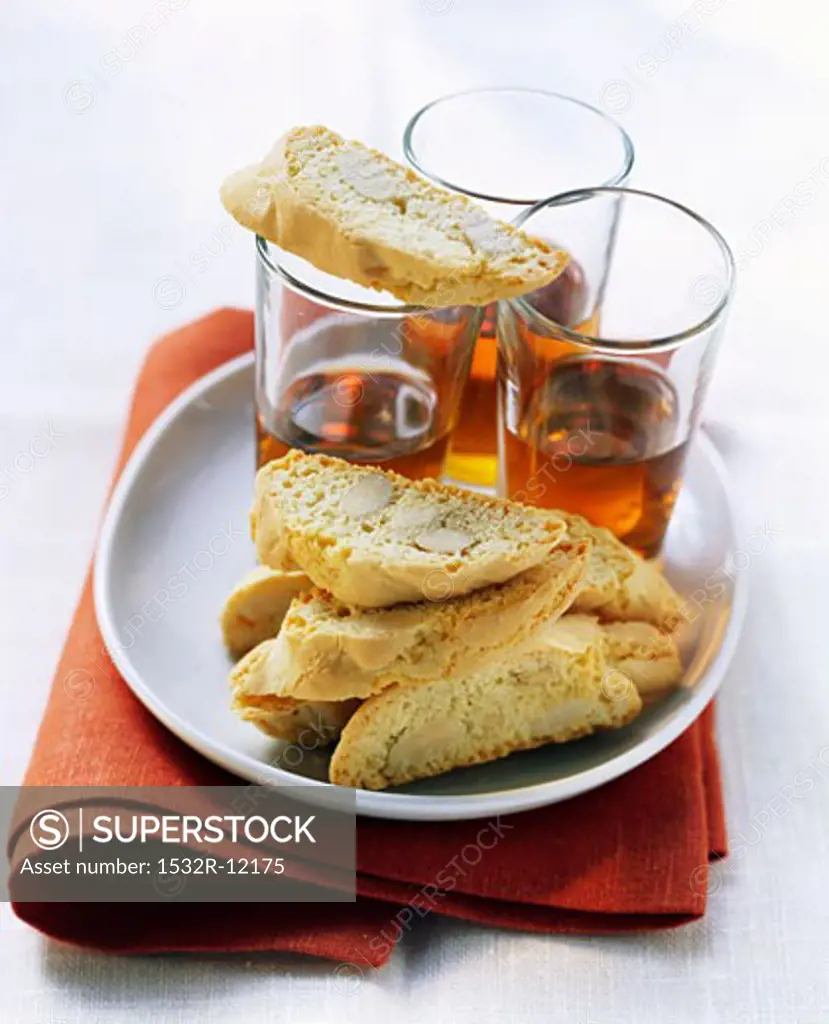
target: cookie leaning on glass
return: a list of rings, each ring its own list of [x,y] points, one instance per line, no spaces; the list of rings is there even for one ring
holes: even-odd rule
[[[385,290],[404,302],[433,307],[468,305],[479,306],[530,292],[552,282],[566,267],[566,254],[492,217],[468,199],[435,186],[383,154],[321,126],[295,128],[285,134],[262,161],[236,172],[225,181],[220,193],[223,204],[238,223],[328,273],[376,290]]]

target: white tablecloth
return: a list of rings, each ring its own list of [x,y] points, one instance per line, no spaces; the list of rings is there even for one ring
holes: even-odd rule
[[[829,889],[825,880],[829,822],[829,684],[822,591],[828,577],[826,447],[829,436],[829,345],[822,335],[829,231],[829,77],[825,57],[826,8],[818,4],[700,0],[567,3],[548,0],[341,0],[267,4],[256,0],[127,0],[121,3],[6,0],[0,33],[0,119],[3,231],[0,259],[3,370],[0,376],[0,486],[3,688],[0,769],[7,785],[22,777],[50,680],[90,555],[135,371],[151,338],[217,305],[252,303],[251,245],[238,234],[189,281],[176,269],[201,247],[217,254],[216,234],[227,222],[216,199],[216,186],[226,171],[258,154],[288,123],[321,122],[391,147],[409,113],[422,101],[451,89],[502,82],[547,86],[610,106],[638,146],[635,184],[667,192],[709,216],[731,240],[743,265],[738,294],[706,414],[746,510],[747,532],[772,528],[774,538],[750,564],[752,598],[746,629],[720,702],[719,731],[730,832],[743,855],[723,863],[705,920],[676,931],[645,936],[576,939],[513,934],[430,918],[418,922],[387,966],[352,989],[326,965],[279,956],[110,958],[52,944],[0,911],[0,1020],[56,1022],[472,1021],[549,1020],[586,1024],[822,1023],[829,1019]],[[795,800],[787,788],[805,770],[815,783]],[[159,280],[170,275],[185,281],[175,305]]]

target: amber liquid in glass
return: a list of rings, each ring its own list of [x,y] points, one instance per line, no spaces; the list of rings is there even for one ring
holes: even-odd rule
[[[504,430],[504,476],[508,495],[538,506],[564,509],[584,516],[597,525],[608,527],[617,537],[649,558],[658,555],[680,487],[688,440],[677,443],[677,403],[675,390],[655,366],[580,357],[566,357],[548,366],[545,378],[537,383],[528,412],[516,431]]]
[[[280,407],[269,416],[258,413],[256,422],[258,467],[285,454],[292,448],[339,457],[361,464],[377,464],[413,479],[441,476],[450,435],[435,436],[434,419],[437,396],[426,377],[399,371],[350,369],[338,365],[330,368],[317,366],[310,372],[295,379],[281,396]]]
[[[476,345],[472,364],[463,395],[458,423],[452,435],[446,470],[448,476],[461,482],[484,486],[494,486],[497,478],[497,347],[495,305],[488,308]],[[572,260],[560,276],[540,293],[537,299],[539,309],[556,322],[564,324],[581,333],[592,334],[598,330],[598,315],[580,320],[585,298],[584,274],[579,265]]]

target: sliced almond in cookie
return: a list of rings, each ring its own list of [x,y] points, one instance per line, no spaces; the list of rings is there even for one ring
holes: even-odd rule
[[[392,495],[392,487],[389,481],[378,474],[365,475],[353,485],[343,498],[342,507],[344,512],[350,516],[368,516],[382,509],[388,505]]]
[[[450,554],[458,553],[467,548],[474,542],[470,535],[461,531],[443,527],[439,527],[422,533],[416,538],[415,543],[420,549],[437,553]]]

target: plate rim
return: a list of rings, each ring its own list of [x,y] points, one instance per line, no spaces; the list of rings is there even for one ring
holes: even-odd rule
[[[107,597],[115,536],[132,488],[159,441],[188,407],[225,380],[252,367],[255,353],[247,352],[220,365],[190,384],[158,415],[136,444],[111,492],[96,545],[93,575],[93,597],[97,622],[108,653],[130,691],[170,732],[210,761],[248,781],[264,785],[288,785],[307,792],[308,799],[320,800],[333,784],[297,775],[259,760],[203,733],[166,705],[132,665],[121,646]],[[630,750],[564,779],[550,780],[515,789],[505,789],[476,794],[447,796],[356,790],[356,810],[362,816],[415,821],[461,820],[521,812],[573,798],[626,774],[666,748],[693,724],[717,692],[734,655],[745,617],[748,601],[748,583],[745,573],[735,575],[731,605],[720,643],[702,681],[686,704],[654,734]],[[724,461],[708,435],[699,429],[693,443],[701,449],[721,488],[728,514],[728,530],[731,546],[736,542],[743,519],[742,511],[731,490]]]

